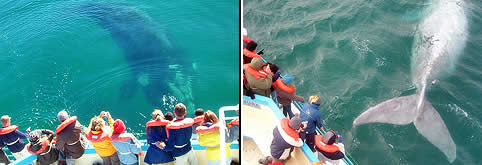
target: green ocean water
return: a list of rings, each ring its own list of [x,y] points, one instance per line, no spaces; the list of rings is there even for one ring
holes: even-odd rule
[[[172,111],[175,104],[182,102],[188,105],[188,116],[194,116],[195,107],[217,112],[220,107],[239,104],[239,61],[237,55],[239,51],[239,3],[234,1],[219,1],[215,0],[199,1],[73,1],[36,1],[8,0],[0,2],[0,64],[0,114],[12,116],[12,124],[18,125],[20,130],[42,128],[55,129],[59,123],[56,117],[58,111],[65,109],[72,115],[77,115],[82,125],[88,126],[90,119],[101,111],[110,111],[113,117],[122,119],[128,127],[127,131],[137,134],[141,140],[146,137],[138,135],[145,132],[145,124],[151,117],[151,113],[154,108],[160,108],[163,112]]]
[[[392,1],[373,0],[367,1],[357,1],[349,0],[333,1],[261,0],[244,0],[243,5],[243,26],[248,30],[248,36],[258,42],[258,50],[264,49],[264,58],[280,66],[282,74],[294,75],[294,82],[297,88],[297,93],[306,99],[311,95],[319,93],[322,97],[322,117],[326,128],[338,130],[343,136],[347,152],[360,164],[450,164],[445,155],[421,135],[413,125],[369,124],[353,127],[354,119],[369,108],[392,98],[414,94],[417,90],[411,79],[411,61],[414,39],[419,24],[426,15],[424,11],[434,3],[428,0],[418,1],[412,0]],[[467,11],[468,27],[468,38],[453,71],[437,79],[425,95],[443,119],[456,145],[457,159],[451,164],[482,164],[481,150],[482,130],[482,105],[481,101],[482,91],[482,32],[482,1],[466,1],[461,4]]]

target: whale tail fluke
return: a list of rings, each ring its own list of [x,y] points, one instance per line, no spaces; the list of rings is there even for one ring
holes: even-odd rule
[[[451,163],[456,159],[456,146],[447,128],[438,112],[434,108],[429,102],[425,100],[423,104],[423,109],[415,119],[414,124],[418,131],[420,133],[430,142],[443,152],[447,158]]]
[[[356,118],[353,123],[354,126],[370,123],[387,123],[401,125],[409,124],[413,122],[417,130],[430,142],[443,152],[450,162],[454,161],[456,157],[456,147],[447,128],[439,114],[428,101],[424,100],[422,109],[418,110],[417,109],[418,100],[419,96],[415,94],[415,95],[404,96],[391,99],[383,102],[373,107],[371,107]]]

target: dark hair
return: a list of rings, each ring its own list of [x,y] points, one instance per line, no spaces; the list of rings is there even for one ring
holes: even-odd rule
[[[199,116],[204,115],[204,110],[201,108],[197,108],[199,109],[196,109],[195,113],[195,117]]]
[[[166,112],[164,115],[164,119],[167,120],[172,121],[174,119],[174,115],[170,112]]]
[[[269,65],[270,69],[272,73],[276,73],[279,69],[279,68],[276,64],[269,62],[266,64]]]
[[[184,104],[183,103],[179,103],[175,105],[175,107],[174,111],[175,115],[180,117],[184,116],[186,112],[186,108]]]
[[[257,43],[254,41],[249,42],[246,46],[246,49],[252,52],[253,51],[257,48]]]

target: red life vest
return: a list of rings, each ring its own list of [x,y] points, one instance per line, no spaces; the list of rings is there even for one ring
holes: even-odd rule
[[[243,36],[243,42],[244,42],[248,43],[252,41],[252,39],[248,38],[245,36]]]
[[[203,121],[204,120],[204,116],[202,115],[200,116],[198,116],[194,118],[194,123],[198,123]]]
[[[315,135],[315,143],[316,147],[320,149],[325,152],[329,153],[333,153],[339,151],[341,150],[338,147],[338,146],[332,144],[330,145],[323,143],[323,136],[321,135]]]
[[[135,138],[133,134],[129,133],[122,133],[120,134],[113,134],[111,137],[111,141],[115,141],[120,142],[125,141],[131,139],[135,140],[133,139]],[[142,155],[142,151],[138,153],[136,154],[140,156]]]
[[[146,123],[146,131],[148,127],[160,126],[167,126],[170,122],[170,121],[162,119],[160,120],[151,120]],[[165,128],[167,136],[168,137],[169,137],[169,133],[167,127]]]
[[[90,128],[89,127],[85,133],[86,138],[90,141],[94,143],[99,142],[101,142],[105,140],[110,140],[112,135],[112,131],[110,127],[106,126],[105,126],[102,131],[102,132],[98,134],[94,134],[92,133]]]
[[[243,67],[247,74],[251,75],[252,76],[256,79],[258,79],[262,77],[265,78],[267,78],[267,74],[264,72],[255,70],[255,69],[250,66],[250,64],[244,64]]]
[[[231,121],[231,122],[227,124],[230,129],[233,125],[239,125],[239,118],[237,118]]]
[[[162,120],[151,120],[146,123],[146,130],[148,127],[159,126],[167,126],[170,122],[171,121],[160,119]]]
[[[73,116],[65,120],[56,128],[55,133],[57,135],[64,129],[69,125],[73,123],[74,122],[76,122],[77,118],[76,116]]]
[[[2,135],[10,133],[18,129],[19,128],[15,125],[11,125],[9,126],[4,128],[0,128],[0,135]]]
[[[214,124],[209,127],[205,126],[200,126],[196,128],[196,132],[200,134],[210,133],[214,132],[219,131],[220,126],[218,125],[220,124]]]
[[[168,125],[167,124],[167,129],[180,129],[189,127],[193,125],[194,121],[192,118],[184,118],[183,120],[179,121],[177,121],[173,122]]]
[[[123,133],[119,134],[113,134],[111,137],[111,141],[115,141],[120,142],[125,141],[131,139],[135,138],[134,137],[133,134],[129,133]]]
[[[286,118],[282,118],[280,122],[280,126],[278,126],[278,130],[285,142],[286,142],[293,146],[300,147],[303,145],[303,142],[299,136],[299,133],[295,130],[289,127],[289,122],[290,120]]]
[[[37,155],[41,153],[47,148],[50,143],[48,139],[48,137],[44,136],[42,136],[41,141],[42,145],[41,143],[42,147],[39,150],[34,152],[30,150],[31,143],[28,143],[26,147],[27,147],[28,152],[34,155]]]
[[[280,78],[276,80],[274,84],[273,82],[273,86],[276,90],[276,88],[279,88],[284,91],[288,93],[294,93],[295,91],[296,90],[288,86],[283,82],[281,78]]]
[[[285,132],[291,137],[295,139],[299,138],[299,133],[295,130],[289,127],[289,122],[290,120],[286,118],[282,118],[284,119],[281,119],[280,123],[281,127],[284,131]]]
[[[269,163],[268,165],[283,165],[282,162],[280,162],[276,161],[276,162]]]
[[[254,52],[250,51],[245,48],[243,50],[243,55],[250,58],[262,58],[257,54],[255,53],[257,52]]]

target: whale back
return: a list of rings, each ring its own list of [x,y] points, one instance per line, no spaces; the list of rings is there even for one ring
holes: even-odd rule
[[[429,15],[419,24],[415,38],[412,60],[412,79],[418,89],[420,89],[441,76],[453,70],[458,57],[465,46],[468,30],[467,19],[463,1],[459,0],[442,0],[438,1],[434,1],[432,5],[428,8],[426,12]]]

